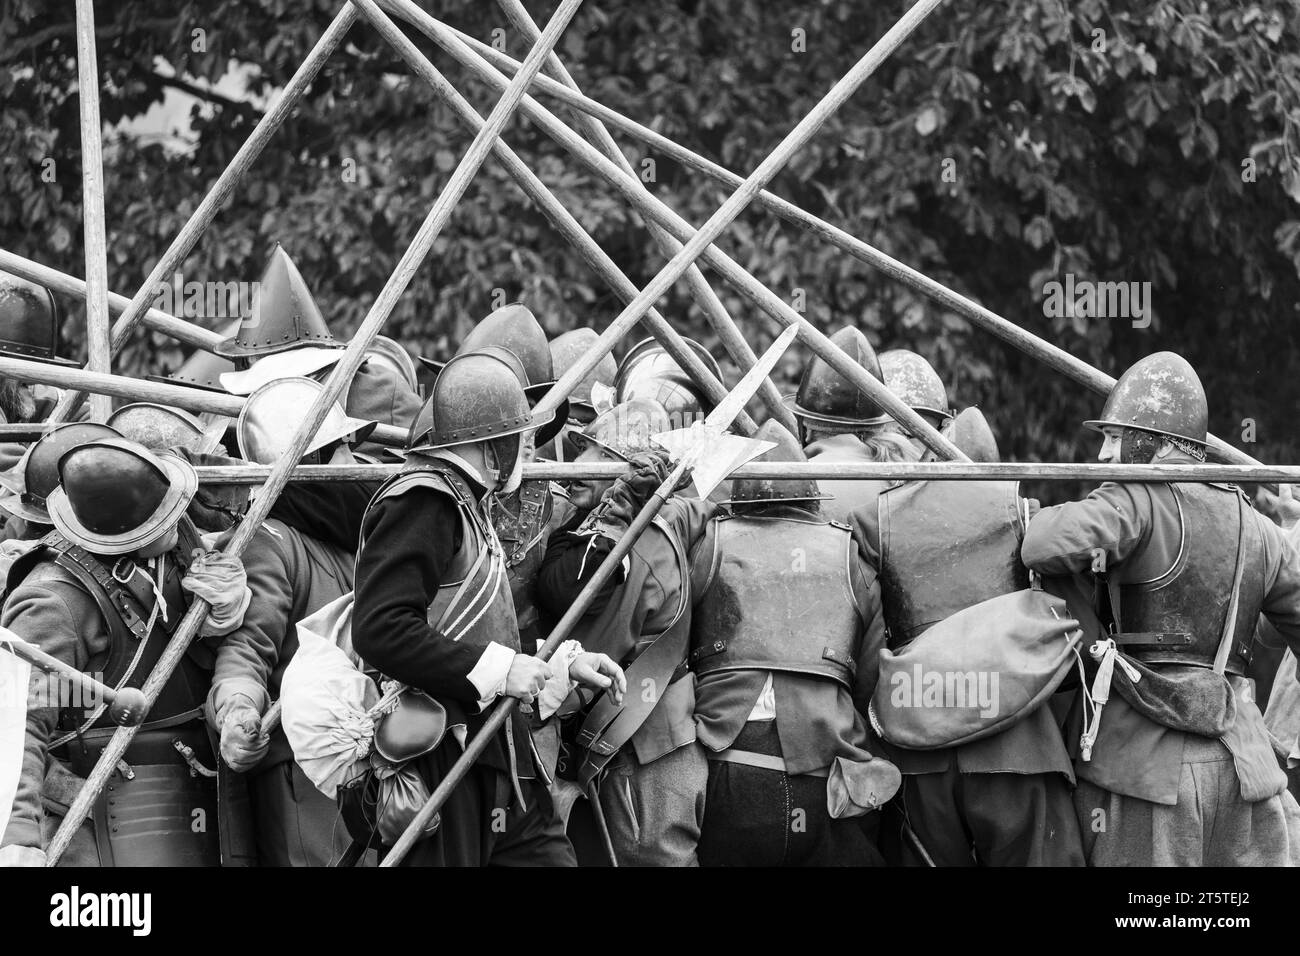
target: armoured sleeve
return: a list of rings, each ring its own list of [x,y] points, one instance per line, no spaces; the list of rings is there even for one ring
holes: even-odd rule
[[[269,704],[268,682],[277,664],[286,636],[295,623],[291,618],[295,576],[290,565],[287,544],[277,540],[278,533],[263,525],[243,554],[243,561],[252,598],[240,627],[225,637],[217,650],[213,683],[208,696],[209,718],[218,728],[225,709],[237,694],[246,697],[259,712],[264,712]]]
[[[850,556],[850,580],[863,625],[862,637],[857,655],[853,694],[854,705],[865,716],[879,676],[879,652],[887,645],[880,589],[874,562],[855,534]]]
[[[1030,518],[1022,546],[1022,559],[1027,567],[1047,575],[1063,575],[1089,570],[1092,562],[1091,551],[1096,548],[1104,549],[1109,564],[1123,561],[1137,550],[1149,533],[1152,517],[1150,495],[1145,486],[1105,483],[1082,500],[1041,509]]]
[[[375,503],[364,522],[365,544],[357,558],[353,628],[353,648],[371,665],[389,677],[421,689],[436,697],[464,704],[474,712],[480,705],[480,694],[469,678],[482,653],[477,648],[448,639],[428,624],[427,613],[460,542],[460,523],[454,502],[446,495],[429,488],[417,487]]]
[[[20,637],[61,661],[84,671],[88,665],[90,652],[83,635],[99,635],[102,625],[89,597],[72,586],[55,581],[40,583],[28,581],[18,587],[5,603],[0,622]],[[49,742],[54,737],[59,715],[59,701],[50,697],[40,671],[33,667],[33,692],[26,701],[26,724],[21,773],[7,826],[0,838],[0,846],[15,845],[40,848],[42,844],[41,823],[43,812],[41,800]]]

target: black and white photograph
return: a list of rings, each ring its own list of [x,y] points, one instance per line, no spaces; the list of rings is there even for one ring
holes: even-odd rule
[[[579,901],[643,918],[723,892],[869,890],[923,920],[938,892],[995,915],[1013,892],[1030,902],[1088,898],[1088,932],[1169,929],[1223,936],[1285,920],[1284,886],[1256,871],[1300,863],[1300,5],[1274,0],[0,0],[0,869],[0,921],[37,930],[98,929],[103,940],[172,935],[159,913],[237,928],[272,899],[364,912],[374,892],[410,894],[384,921],[417,920],[429,888],[519,900],[493,918],[547,924]],[[529,868],[528,882],[393,881],[367,868]],[[548,885],[533,869],[730,869],[734,876],[585,873]],[[271,867],[348,873],[258,876]]]

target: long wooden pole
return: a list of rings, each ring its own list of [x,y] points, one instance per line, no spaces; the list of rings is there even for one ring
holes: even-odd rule
[[[86,318],[87,369],[94,372],[110,373],[111,361],[107,296],[107,244],[105,223],[101,117],[93,0],[76,0],[76,28],[81,140],[83,233],[86,282],[85,310]],[[91,402],[92,418],[102,422],[111,414],[112,406],[107,396],[95,395]]]
[[[537,44],[532,48],[518,76],[510,84],[451,176],[416,235],[311,406],[283,457],[274,467],[265,485],[227,544],[226,553],[240,555],[267,516],[292,471],[331,408],[360,367],[373,340],[430,250],[489,151],[493,140],[500,135],[529,82],[583,0],[563,0]],[[47,850],[47,865],[54,867],[134,737],[134,728],[124,727],[114,733]],[[185,654],[208,610],[208,603],[196,598],[142,689],[151,705]]]
[[[288,83],[272,108],[264,114],[253,131],[207,193],[112,328],[111,337],[111,354],[117,354],[141,320],[156,296],[159,285],[169,281],[220,210],[225,201],[301,98],[326,61],[339,44],[357,17],[357,11],[350,2],[342,7]],[[61,398],[50,417],[53,422],[67,421],[85,399],[85,392],[75,391]]]
[[[699,255],[772,319],[773,326],[781,329],[798,322],[800,341],[854,386],[872,398],[884,410],[943,458],[961,460],[962,453],[920,416],[901,402],[893,393],[783,300],[718,248],[708,245]],[[623,171],[531,98],[525,98],[522,109],[534,123],[617,189],[633,207],[656,220],[682,242],[693,241],[700,233],[652,194],[644,194],[636,177],[627,177]],[[492,86],[500,88],[508,81],[431,16],[409,0],[380,0],[380,5],[396,12]],[[607,352],[594,347],[561,376],[554,391],[562,395],[584,378]],[[548,395],[536,407],[541,414],[554,410],[559,400]],[[912,7],[904,19],[916,16],[921,9],[931,10],[938,0]],[[893,45],[894,38],[888,35],[872,51]],[[626,322],[631,312],[627,310],[615,320],[615,326]]]
[[[0,271],[7,272],[40,284],[53,290],[75,298],[86,298],[88,289],[87,282],[0,248]],[[142,316],[141,323],[151,330],[159,332],[186,344],[211,352],[223,338],[220,334],[151,307]],[[107,301],[110,314],[121,314],[129,308],[131,299],[108,290]]]
[[[773,213],[963,317],[1008,344],[1099,394],[1108,394],[1116,379],[1067,351],[911,267],[853,235],[766,189],[755,200]],[[658,152],[733,189],[744,181],[740,175],[613,109],[542,75],[533,82],[535,91],[580,112],[585,113],[655,149]],[[452,35],[501,70],[513,75],[518,65],[512,57],[452,27],[441,24]],[[1261,463],[1213,434],[1209,437],[1210,453],[1222,460],[1247,465]]]
[[[80,368],[59,366],[26,360],[0,357],[0,375],[20,381],[41,383],[139,402],[151,402],[198,412],[208,412],[233,418],[238,416],[246,401],[244,397],[174,384],[137,379],[125,376],[90,372]],[[369,441],[393,447],[404,447],[408,436],[407,429],[380,423],[369,437]],[[47,429],[56,423],[46,422],[26,427]]]
[[[697,265],[692,264],[687,270],[685,277],[693,298],[718,336],[723,347],[744,373],[753,367],[758,358],[732,317]],[[583,131],[597,148],[627,174],[635,177],[634,170],[606,128],[599,120],[580,112],[575,112]],[[758,395],[773,417],[793,433],[798,435],[798,425],[776,386],[769,378],[760,386]],[[499,5],[528,43],[534,42],[540,30],[520,0],[498,0]],[[648,218],[646,223],[652,238],[667,257],[671,258],[683,247],[672,235]],[[576,92],[580,92],[578,85],[558,56],[552,52],[546,68],[560,83]],[[643,182],[641,190],[648,192]]]
[[[1002,462],[998,463],[954,462],[810,462],[791,463],[757,462],[741,466],[730,474],[731,479],[896,480],[1013,481],[1046,480],[1140,482],[1300,483],[1300,466],[1257,466],[1201,464],[1132,465],[1089,463]],[[629,466],[617,463],[532,462],[523,467],[524,480],[569,481],[583,479],[611,480],[629,473]],[[346,481],[381,482],[399,472],[401,465],[301,465],[292,470],[289,481]],[[271,466],[239,465],[231,466],[201,466],[196,469],[202,484],[262,484],[271,473]]]
[[[499,139],[494,145],[495,155],[526,195],[533,200],[555,228],[611,287],[625,303],[632,301],[640,290],[558,199],[505,142]],[[483,123],[482,118],[390,18],[373,2],[359,3],[362,12],[405,60],[415,74],[431,86],[468,128],[477,133]],[[673,327],[657,310],[651,309],[644,318],[648,329],[715,405],[726,396],[726,387],[707,367]],[[610,325],[599,337],[603,355],[614,347],[635,322]],[[736,429],[744,434],[752,434],[757,428],[748,414],[737,418]]]

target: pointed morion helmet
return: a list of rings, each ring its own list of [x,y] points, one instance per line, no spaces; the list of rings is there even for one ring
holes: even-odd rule
[[[846,431],[891,420],[878,404],[837,372],[819,356],[814,355],[806,366],[792,404],[793,411],[797,417],[819,424],[846,426]],[[867,337],[855,327],[845,327],[830,336],[830,340],[876,378],[883,380],[877,356]]]
[[[415,420],[408,436],[407,452],[421,452],[519,434],[534,427],[530,405],[521,383],[527,376],[514,352],[498,347],[487,348],[457,354],[444,365],[430,393]]]
[[[53,524],[47,509],[47,499],[59,484],[58,462],[66,452],[88,442],[124,437],[109,425],[90,422],[61,424],[52,429],[30,446],[11,473],[16,476],[19,487],[10,494],[0,499],[0,506],[10,513],[29,522],[45,525]]]
[[[494,311],[477,323],[466,336],[457,351],[458,355],[490,347],[504,348],[514,354],[522,371],[521,384],[531,407],[541,400],[555,382],[554,365],[545,332],[531,311],[521,303],[513,303]],[[567,421],[569,406],[567,400],[559,406],[551,419],[537,426],[536,444],[539,448],[551,441],[559,432]],[[422,364],[439,375],[447,363],[421,358]]]
[[[580,381],[569,396],[570,420],[585,424],[594,420],[598,413],[592,399],[592,388],[596,383],[612,389],[618,373],[618,364],[608,352],[585,378]],[[556,378],[561,377],[599,342],[599,334],[591,328],[577,328],[562,334],[549,343]]]
[[[905,349],[892,349],[879,353],[879,361],[883,380],[887,387],[905,403],[937,429],[953,416],[943,383],[931,364],[920,354]]]
[[[594,444],[625,460],[639,453],[663,450],[652,441],[654,435],[671,430],[670,421],[667,412],[661,404],[651,399],[640,398],[619,404],[600,414],[580,432],[571,433],[570,439],[580,452]]]
[[[789,501],[812,502],[828,500],[833,496],[822,494],[816,481],[812,479],[775,479],[738,478],[732,481],[730,499],[722,503],[734,506],[764,504]],[[791,432],[773,418],[763,423],[752,438],[776,444],[757,458],[753,462],[806,462],[807,458],[800,443]]]
[[[652,399],[664,407],[674,428],[688,427],[695,421],[703,418],[714,407],[698,386],[663,347],[651,337],[634,344],[619,365],[615,380],[615,403],[620,404],[635,399]],[[687,345],[700,359],[713,376],[722,381],[721,371],[717,362],[701,344],[690,338],[683,338]]]
[[[996,439],[985,417],[977,407],[972,406],[962,410],[944,424],[939,431],[973,462],[997,463],[1001,460]],[[923,462],[941,460],[933,450],[928,448],[922,457]]]
[[[6,272],[0,272],[0,355],[73,367],[79,363],[56,356],[61,312],[53,295],[45,286]]]
[[[195,469],[181,457],[166,453],[156,455],[139,445],[121,438],[91,441],[65,452],[58,463],[61,484],[50,493],[47,505],[53,524],[66,539],[97,555],[126,554],[154,543],[178,523],[199,488]]]
[[[234,335],[215,346],[216,354],[228,358],[244,358],[251,359],[304,347],[344,348],[344,344],[334,339],[301,274],[283,248],[277,243],[262,274],[254,294],[250,316],[243,320]]]
[[[1208,434],[1208,406],[1205,392],[1197,374],[1190,364],[1176,353],[1165,351],[1146,356],[1126,370],[1109,393],[1099,419],[1084,421],[1084,426],[1099,432],[1107,426],[1136,429],[1171,438],[1179,439],[1206,447]]]
[[[107,424],[118,431],[122,436],[155,452],[186,446],[203,436],[204,427],[196,417],[181,409],[153,403],[141,402],[124,405],[114,411],[107,420]]]

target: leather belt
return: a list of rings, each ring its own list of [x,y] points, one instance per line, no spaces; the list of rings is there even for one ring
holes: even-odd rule
[[[731,763],[790,774],[784,757],[729,748],[724,751],[707,753],[707,758],[711,761]],[[826,778],[829,774],[829,766],[798,775]]]

